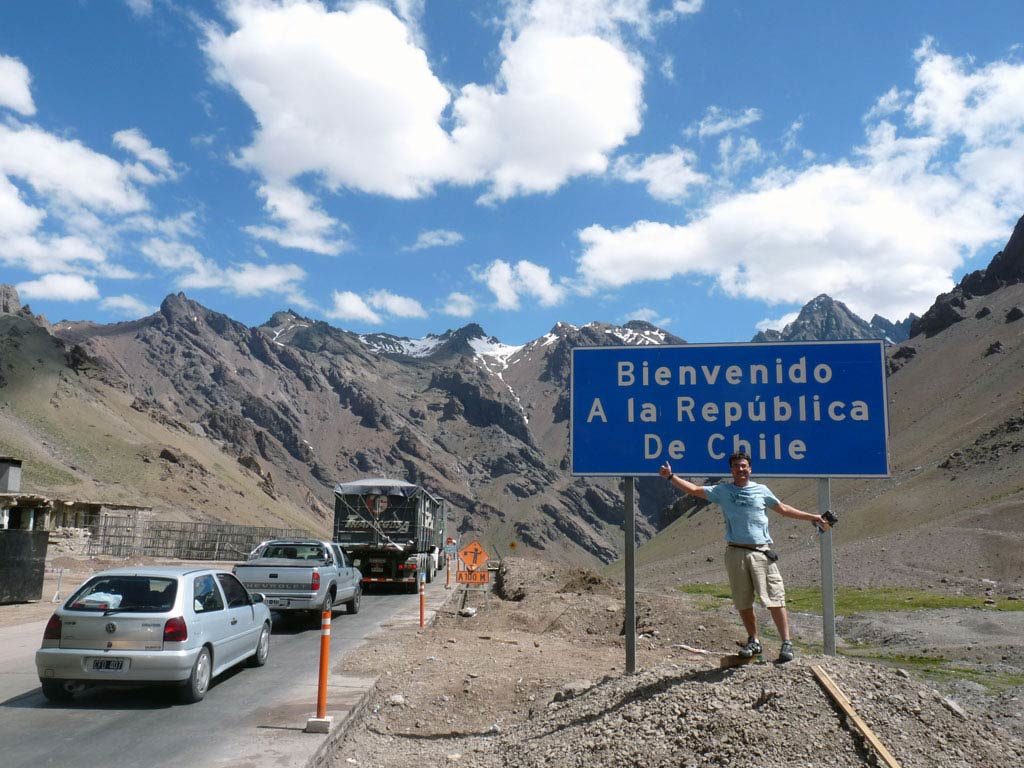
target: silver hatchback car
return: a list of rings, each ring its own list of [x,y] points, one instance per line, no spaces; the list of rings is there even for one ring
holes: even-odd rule
[[[212,677],[247,659],[252,666],[264,666],[269,654],[271,616],[261,594],[250,594],[234,575],[222,569],[183,567],[120,568],[97,573],[84,582],[49,619],[35,663],[45,698],[60,702],[70,700],[75,691],[91,685],[131,685],[153,682],[179,684],[182,700],[195,703],[205,696]]]

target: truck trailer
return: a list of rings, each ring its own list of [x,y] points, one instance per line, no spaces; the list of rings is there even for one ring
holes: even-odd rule
[[[335,487],[334,539],[350,557],[354,566],[362,572],[362,584],[401,584],[414,593],[421,573],[430,582],[439,568],[446,566],[443,548],[446,514],[446,503],[419,486],[401,480],[381,478],[341,483]]]

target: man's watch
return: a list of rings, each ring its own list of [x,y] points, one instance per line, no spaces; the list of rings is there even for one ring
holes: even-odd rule
[[[674,477],[674,473],[671,473],[670,471],[670,473],[666,478],[667,481],[671,482],[671,481]]]

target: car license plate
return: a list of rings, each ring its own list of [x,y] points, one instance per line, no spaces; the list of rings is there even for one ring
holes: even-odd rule
[[[124,658],[93,658],[89,660],[89,669],[93,671],[116,672],[127,670],[129,666],[129,660]]]
[[[269,606],[279,607],[280,606],[287,606],[289,601],[279,598],[267,598],[265,602]]]

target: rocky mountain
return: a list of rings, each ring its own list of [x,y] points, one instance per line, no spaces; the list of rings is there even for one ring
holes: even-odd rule
[[[921,335],[931,337],[968,317],[967,302],[973,298],[986,296],[1004,287],[1024,283],[1024,215],[1018,221],[1008,242],[985,269],[975,271],[964,276],[958,285],[950,292],[940,295],[930,309],[912,324],[910,331],[911,338]]]
[[[320,531],[328,530],[334,484],[366,476],[397,476],[421,484],[450,502],[454,529],[483,535],[497,547],[513,543],[573,562],[611,561],[621,549],[622,498],[615,481],[572,478],[568,473],[568,385],[571,348],[578,345],[686,343],[648,323],[570,325],[559,323],[545,336],[521,347],[504,345],[475,324],[418,340],[383,334],[358,335],[289,311],[276,312],[261,327],[249,328],[178,293],[167,297],[156,314],[133,322],[108,325],[63,321],[50,332],[24,315],[6,315],[0,333],[15,353],[21,333],[48,340],[53,352],[36,387],[9,389],[11,434],[31,435],[26,423],[45,425],[36,438],[0,448],[27,458],[26,482],[39,490],[112,495],[152,505],[163,515],[238,522],[301,525]],[[81,445],[46,451],[67,441],[67,414],[96,412],[92,428],[113,420],[118,426],[103,432],[103,455],[118,457],[118,467],[107,467]],[[656,485],[640,496],[639,537],[653,536],[667,501],[665,488]],[[5,307],[18,307],[14,289],[5,290]],[[31,402],[31,395],[54,391],[47,403]],[[60,483],[46,482],[46,475],[60,476]]]
[[[260,327],[249,328],[180,294],[168,296],[153,316],[109,325],[66,321],[52,327],[20,305],[15,290],[0,289],[0,453],[23,457],[25,489],[57,495],[151,505],[160,516],[329,530],[333,484],[370,475],[398,476],[422,484],[451,503],[454,529],[483,537],[499,554],[514,544],[525,552],[578,564],[614,561],[622,549],[622,494],[616,480],[569,476],[568,431],[571,348],[584,345],[683,344],[684,340],[646,323],[559,325],[522,347],[503,345],[475,324],[418,340],[383,334],[359,335],[289,311],[276,312]],[[1024,572],[1024,539],[1021,534],[1024,396],[1019,380],[1024,364],[1024,278],[1020,255],[1022,224],[988,268],[960,285],[958,322],[897,344],[889,350],[889,411],[893,478],[832,482],[834,505],[844,516],[840,532],[865,568],[858,576],[936,573],[928,562],[940,550],[966,573],[1001,579]],[[678,501],[663,481],[640,480],[638,532],[649,565],[673,579],[684,572],[701,579],[701,564],[720,548],[720,522],[697,506]],[[879,318],[866,324],[840,303],[819,295],[782,336],[788,338],[855,338],[885,328]],[[786,500],[805,508],[816,508],[816,484],[793,480],[773,483]],[[878,542],[901,540],[899,552]]]
[[[805,305],[795,320],[787,325],[780,331],[771,329],[757,333],[751,341],[759,342],[870,339],[884,339],[891,344],[898,344],[907,338],[911,324],[917,319],[913,314],[904,320],[896,323],[876,314],[870,322],[865,321],[850,310],[843,302],[837,301],[825,294],[820,294]]]

